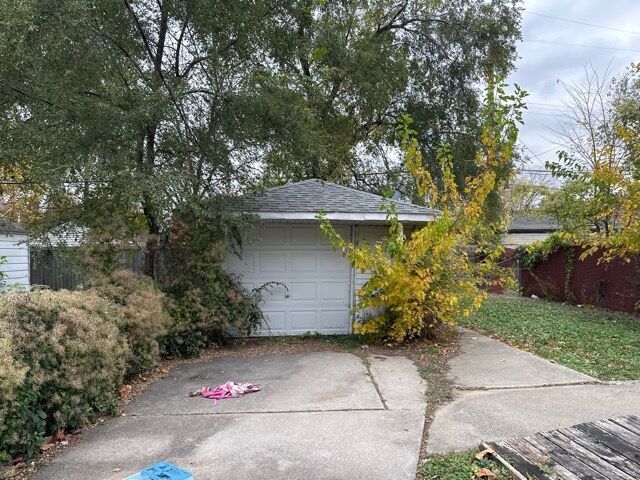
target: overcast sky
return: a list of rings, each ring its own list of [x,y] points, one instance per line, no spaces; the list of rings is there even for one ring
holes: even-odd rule
[[[528,109],[525,113],[525,123],[521,131],[521,141],[529,148],[524,152],[531,156],[539,153],[539,158],[533,158],[528,168],[543,168],[544,161],[554,159],[556,146],[553,134],[549,130],[556,122],[554,115],[564,95],[561,82],[580,81],[584,76],[584,67],[590,65],[604,71],[609,64],[614,73],[621,71],[632,62],[640,62],[640,0],[524,0],[524,7],[522,28],[524,41],[519,44],[519,58],[516,65],[517,69],[508,79],[509,83],[516,83],[529,92]],[[578,24],[535,15],[533,13],[604,26],[639,33],[635,34]],[[610,49],[562,45],[556,43],[606,47]],[[536,43],[533,41],[554,43]]]

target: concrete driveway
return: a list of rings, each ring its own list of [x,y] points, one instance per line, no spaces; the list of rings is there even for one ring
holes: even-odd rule
[[[450,361],[450,376],[455,388],[455,399],[437,411],[429,431],[428,453],[439,453],[476,448],[483,441],[493,441],[567,427],[576,424],[619,416],[640,414],[640,382],[601,382],[591,377],[468,330],[463,330],[461,354]]]
[[[192,472],[197,479],[414,479],[417,465],[424,421],[424,386],[413,363],[403,357],[369,356],[366,360],[349,353],[322,352],[291,355],[244,358],[222,358],[200,363],[180,366],[129,405],[125,416],[111,419],[81,435],[77,445],[68,447],[37,474],[36,479],[79,479],[94,478],[119,480],[161,460],[168,460]],[[200,397],[190,398],[187,393],[204,385],[217,385],[228,380],[261,383],[264,390],[236,399],[223,400],[216,405]]]

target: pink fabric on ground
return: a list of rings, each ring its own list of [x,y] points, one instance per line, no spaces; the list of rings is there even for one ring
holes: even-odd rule
[[[216,404],[218,400],[229,398],[236,398],[248,393],[252,393],[261,390],[261,385],[248,383],[239,384],[232,381],[229,381],[224,384],[209,390],[203,391],[202,396],[206,398],[213,399]]]

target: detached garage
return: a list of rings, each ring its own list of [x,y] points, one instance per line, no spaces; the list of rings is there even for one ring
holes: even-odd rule
[[[5,219],[0,218],[0,271],[2,275],[1,283],[7,286],[28,289],[30,284],[30,276],[28,236],[25,230],[17,224]]]
[[[324,181],[313,179],[267,190],[264,194],[246,198],[244,208],[257,216],[260,221],[244,249],[243,258],[229,257],[227,269],[240,277],[243,284],[250,289],[269,282],[278,282],[265,297],[263,308],[268,325],[257,334],[264,335],[300,335],[308,332],[327,334],[351,334],[354,318],[349,311],[355,302],[355,291],[367,281],[367,274],[352,269],[347,259],[339,252],[335,252],[327,240],[322,236],[316,216],[322,210],[344,237],[352,240],[373,242],[386,233],[386,213],[382,211],[383,197]],[[386,200],[394,203],[400,220],[405,225],[421,225],[434,219],[435,212],[428,208],[397,200]]]

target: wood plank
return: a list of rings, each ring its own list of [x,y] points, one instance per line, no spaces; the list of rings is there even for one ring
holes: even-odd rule
[[[558,430],[550,432],[542,433],[543,436],[584,463],[610,480],[638,480],[630,475],[604,460],[590,450],[584,447],[562,432]]]
[[[511,480],[530,480],[525,477],[510,463],[505,459],[495,450],[490,447],[486,442],[481,445],[482,450],[491,450],[490,458],[499,464],[509,472]]]
[[[624,438],[627,443],[636,448],[640,448],[640,436],[631,430],[626,426],[621,424],[619,419],[613,418],[614,419],[603,420],[595,422],[598,425],[602,425],[606,429],[610,429]]]
[[[547,451],[541,451],[530,443],[526,441],[526,438],[513,439],[508,442],[528,459],[542,470],[545,475],[548,475],[552,478],[558,480],[580,480],[578,477],[559,464],[551,458]]]
[[[625,428],[611,421],[604,421],[594,422],[595,426],[602,429],[610,434],[627,446],[626,450],[622,451],[615,448],[614,449],[636,463],[640,463],[639,455],[640,455],[637,436]]]
[[[636,464],[640,464],[640,451],[625,440],[625,436],[630,434],[629,432],[615,424],[608,425],[602,422],[591,422],[578,425],[575,428],[594,438],[599,442],[611,449],[624,456]]]
[[[510,445],[508,441],[500,441],[496,442],[490,442],[489,446],[507,461],[523,475],[526,477],[536,478],[540,480],[553,480],[549,476],[544,473],[540,468],[524,456],[515,448]]]
[[[634,424],[638,427],[640,427],[640,416],[634,415],[627,415],[629,416],[619,417],[617,418],[622,418]]]
[[[638,445],[640,445],[640,424],[636,424],[636,423],[632,417],[617,417],[609,420],[625,428],[633,433],[638,436]]]
[[[640,478],[640,465],[614,450],[609,447],[603,442],[599,440],[598,435],[591,435],[587,434],[575,427],[570,427],[559,431],[598,456],[608,463],[625,472],[633,478]]]
[[[583,480],[608,480],[606,477],[586,464],[569,452],[560,447],[539,433],[534,435],[527,437],[527,441],[531,443],[539,449],[548,451],[552,459]]]

